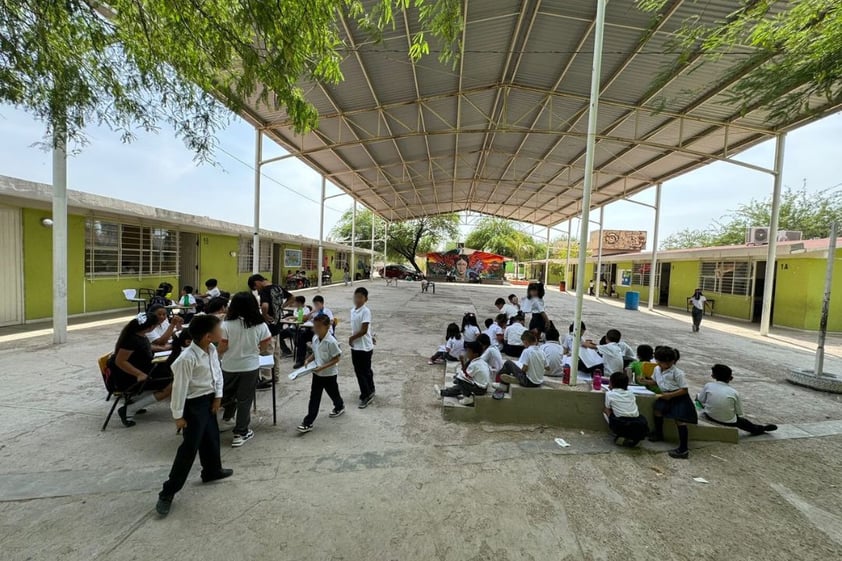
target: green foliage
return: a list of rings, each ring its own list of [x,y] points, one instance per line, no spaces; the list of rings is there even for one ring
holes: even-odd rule
[[[771,198],[767,199],[754,199],[742,205],[727,215],[724,221],[716,221],[709,229],[685,229],[666,238],[661,245],[661,249],[674,249],[744,244],[746,228],[768,226],[771,221]],[[782,193],[780,210],[779,229],[802,231],[805,239],[820,238],[829,236],[830,223],[834,221],[842,223],[842,192],[829,192],[809,193],[804,189],[797,190],[787,189]]]
[[[842,101],[842,3],[837,0],[792,0],[786,3],[773,0],[740,0],[736,9],[724,20],[708,26],[700,24],[698,17],[690,18],[678,32],[672,46],[679,54],[672,68],[666,70],[656,83],[698,54],[712,61],[725,56],[742,56],[746,59],[735,71],[746,72],[730,90],[728,101],[746,111],[750,108],[763,107],[769,110],[769,120],[774,123],[803,114],[809,114],[817,108],[810,105],[810,97],[820,97],[832,104]],[[666,0],[637,0],[638,8],[657,15],[666,5]]]
[[[459,216],[455,214],[445,214],[389,224],[386,248],[388,252],[387,261],[408,261],[416,270],[421,271],[415,256],[432,251],[445,240],[455,239],[459,234]],[[383,253],[383,238],[386,231],[385,222],[368,210],[357,211],[356,220],[356,245],[362,248],[371,249],[371,226],[373,220],[375,225],[375,234],[374,251]],[[332,238],[346,244],[351,244],[352,234],[353,210],[349,209],[343,215],[331,233]]]
[[[0,101],[26,109],[46,123],[48,137],[54,132],[72,142],[85,143],[84,127],[93,124],[106,125],[131,141],[134,129],[155,130],[160,122],[168,123],[199,158],[207,159],[212,151],[215,132],[231,118],[226,108],[238,111],[245,100],[258,101],[277,110],[284,110],[298,132],[308,131],[317,125],[318,115],[298,85],[302,79],[334,84],[343,79],[339,66],[345,50],[339,29],[347,21],[375,36],[386,27],[394,25],[396,15],[414,9],[424,33],[414,35],[408,54],[415,60],[429,51],[427,35],[442,42],[440,60],[453,61],[461,39],[461,2],[454,0],[378,0],[373,3],[356,0],[129,0],[0,0]]]

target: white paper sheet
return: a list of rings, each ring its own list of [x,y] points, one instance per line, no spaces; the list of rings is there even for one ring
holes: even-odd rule
[[[259,364],[261,368],[270,368],[274,367],[274,357],[271,355],[261,355]]]
[[[311,372],[315,370],[316,366],[315,362],[311,362],[310,364],[295,370],[287,376],[290,380],[294,380]]]

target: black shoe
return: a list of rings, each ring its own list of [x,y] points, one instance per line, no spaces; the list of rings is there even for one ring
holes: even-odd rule
[[[271,390],[272,388],[272,381],[270,380],[262,380],[257,384],[256,388],[258,391],[262,391]]]
[[[778,426],[774,424],[768,424],[763,427],[764,428],[764,432],[772,432],[777,430]]]
[[[668,452],[668,454],[671,458],[680,459],[689,459],[689,450],[681,450],[677,448]]]
[[[624,447],[631,448],[636,448],[640,441],[639,440],[635,440],[625,439],[622,445]]]
[[[359,409],[364,409],[368,407],[368,405],[372,403],[374,399],[375,396],[376,395],[372,394],[361,400],[358,406]]]
[[[172,505],[173,497],[159,497],[159,498],[156,504],[156,512],[162,517],[166,517],[169,513]]]
[[[300,433],[306,433],[312,431],[314,427],[313,426],[312,424],[308,424],[302,423],[301,425],[297,426],[296,430]]]
[[[211,476],[206,476],[202,475],[202,482],[207,483],[224,479],[232,476],[234,472],[233,469],[223,468],[217,473]]]
[[[127,416],[127,405],[118,408],[118,414],[122,423],[126,427],[132,427],[136,425],[136,423],[131,417]]]
[[[654,432],[649,435],[647,439],[651,442],[660,442],[664,440],[663,434],[654,433]]]
[[[335,408],[329,413],[329,417],[331,418],[335,418],[340,416],[345,413],[345,410],[344,406],[340,408],[339,409]]]

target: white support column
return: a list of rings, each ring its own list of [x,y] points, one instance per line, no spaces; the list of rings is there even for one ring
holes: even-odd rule
[[[370,275],[369,280],[373,280],[374,276],[375,254],[375,226],[376,216],[372,211],[370,214],[371,220],[371,229],[370,248],[371,252],[370,257]]]
[[[324,214],[326,194],[326,177],[322,176],[320,207],[320,227],[319,234],[318,257],[318,262],[319,264],[317,269],[318,273],[317,285],[320,290],[323,286],[324,266],[324,249],[323,245],[324,237]]]
[[[771,323],[771,313],[773,292],[776,270],[776,262],[777,240],[782,182],[782,174],[785,146],[785,132],[777,136],[774,169],[774,183],[772,200],[771,217],[769,232],[769,241],[767,255],[760,327],[760,336],[768,336]]]
[[[53,343],[58,344],[63,344],[67,342],[67,325],[68,321],[67,296],[67,253],[68,249],[67,236],[67,167],[66,140],[63,135],[65,131],[59,131],[54,134],[53,140],[52,171],[53,192],[52,203],[52,258],[53,263],[52,280],[52,301]]]
[[[659,225],[661,201],[661,195],[662,183],[656,184],[656,196],[654,212],[655,212],[652,242],[652,257],[650,269],[650,282],[649,291],[648,310],[652,311],[654,308],[657,271],[657,252],[659,239]]]
[[[548,284],[549,271],[550,263],[550,237],[551,233],[549,225],[547,226],[546,241],[546,257],[544,270],[543,281],[545,288]]]
[[[601,296],[602,276],[602,264],[603,242],[604,214],[604,206],[600,206],[599,228],[598,249],[597,270],[596,274],[595,291],[597,299]]]
[[[571,377],[570,384],[575,385],[577,381],[579,355],[581,339],[581,329],[584,289],[584,277],[586,261],[586,252],[589,223],[589,214],[594,171],[594,158],[601,71],[603,41],[606,6],[607,0],[597,0],[597,7],[594,33],[593,58],[588,119],[588,129],[586,143],[586,155],[582,201],[582,219],[580,227],[580,234],[576,289],[576,301],[575,305]]]
[[[260,238],[259,234],[260,226],[260,209],[261,187],[262,146],[262,133],[259,129],[255,129],[255,153],[254,176],[254,216],[253,218],[254,228],[252,250],[252,258],[253,262],[252,269],[252,273],[255,274],[259,272]]]
[[[569,289],[570,285],[569,278],[570,256],[571,246],[572,224],[572,217],[568,220],[567,243],[567,248],[565,262],[565,269],[564,278],[566,289]]]
[[[357,204],[356,199],[353,199],[352,216],[352,229],[351,252],[351,263],[349,267],[351,284],[353,287],[356,273],[356,226]]]

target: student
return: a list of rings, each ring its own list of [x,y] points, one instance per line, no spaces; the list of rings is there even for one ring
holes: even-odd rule
[[[595,283],[593,279],[592,278],[589,282],[588,289],[588,294],[591,296],[595,296]]]
[[[687,423],[697,424],[698,420],[696,409],[689,395],[688,386],[684,372],[675,366],[679,356],[676,349],[668,347],[659,347],[655,349],[654,356],[660,370],[655,372],[655,381],[662,392],[656,395],[653,411],[655,428],[648,440],[655,441],[662,441],[664,418],[675,420],[679,436],[679,447],[669,452],[670,457],[686,460],[689,456]]]
[[[510,320],[518,314],[518,308],[515,306],[507,302],[502,298],[497,298],[495,302],[495,306],[499,312],[506,315],[507,322]]]
[[[520,312],[521,308],[518,297],[514,294],[510,294],[509,296],[508,294],[508,302],[513,306]]]
[[[274,360],[274,367],[261,369],[257,390],[268,390],[272,388],[272,379],[277,376],[277,372],[280,366],[282,346],[277,342],[275,337],[279,331],[279,323],[283,316],[283,309],[291,304],[293,297],[291,293],[282,287],[274,284],[259,274],[252,274],[247,281],[248,286],[251,291],[257,291],[257,296],[260,303],[262,315],[273,336],[270,347]]]
[[[465,353],[467,364],[454,378],[454,385],[443,389],[436,385],[434,387],[438,397],[456,397],[463,396],[458,402],[463,405],[474,406],[474,396],[486,394],[490,380],[491,373],[489,365],[481,357],[481,343],[473,341],[465,343]]]
[[[194,288],[189,285],[185,285],[182,289],[180,296],[177,303],[185,308],[181,310],[184,313],[194,313],[196,310],[196,299],[193,294]]]
[[[312,340],[312,353],[307,358],[305,364],[315,363],[316,367],[312,372],[311,389],[307,414],[297,429],[299,433],[306,433],[311,431],[318,414],[323,391],[332,399],[333,409],[329,414],[330,419],[341,416],[345,411],[344,403],[339,391],[338,380],[339,371],[338,366],[342,354],[337,341],[331,333],[331,319],[324,313],[313,318],[313,329],[315,333]]]
[[[777,430],[777,426],[773,424],[759,425],[754,423],[742,416],[743,412],[739,393],[728,385],[733,378],[731,367],[721,364],[715,364],[712,368],[712,378],[716,381],[707,383],[697,397],[697,401],[704,407],[704,414],[706,418],[718,424],[735,427],[748,432],[752,437]]]
[[[462,334],[457,324],[452,323],[447,326],[445,338],[445,344],[439,347],[436,353],[429,358],[428,365],[440,364],[445,361],[457,362],[461,359],[464,349],[464,341],[462,338]]]
[[[234,425],[232,447],[241,447],[255,435],[250,428],[250,412],[259,375],[260,361],[260,354],[268,354],[271,341],[271,333],[263,318],[257,303],[249,292],[238,292],[233,297],[225,319],[222,323],[222,337],[217,351],[221,357],[224,383],[223,400],[223,423],[229,425],[236,415],[236,421]]]
[[[557,329],[550,322],[550,326],[546,333],[546,343],[539,348],[546,358],[549,368],[547,376],[554,377],[563,377],[563,365],[564,351],[559,341],[560,335]]]
[[[298,335],[296,341],[294,369],[298,369],[304,365],[307,352],[307,344],[312,341],[314,334],[314,330],[308,327],[300,326],[298,330]],[[320,295],[313,296],[313,309],[304,316],[305,321],[313,322],[315,318],[321,315],[327,316],[332,325],[334,316],[331,310],[325,307],[324,298]],[[284,339],[280,338],[281,342]],[[298,305],[297,298],[296,305]]]
[[[167,399],[171,394],[171,378],[169,369],[163,364],[156,365],[152,363],[154,354],[147,334],[158,325],[159,315],[144,313],[139,314],[123,327],[115,345],[114,351],[108,361],[109,377],[109,384],[118,391],[125,391],[139,383],[143,383],[143,391],[148,393],[143,394],[130,404],[124,405],[117,409],[122,424],[126,427],[135,426],[134,414],[151,404]]]
[[[569,327],[569,333],[566,335],[562,345],[565,355],[571,355],[573,348],[573,340],[574,325],[572,322]],[[580,326],[580,344],[584,344],[585,340],[586,325],[582,321]]]
[[[166,308],[157,304],[149,307],[146,313],[149,316],[157,316],[157,324],[152,330],[147,332],[146,336],[150,342],[154,352],[164,351],[173,349],[171,343],[174,336],[182,328],[184,321],[182,317],[178,316],[173,316],[172,321],[169,321]]]
[[[498,314],[494,319],[490,318],[486,321],[487,328],[484,334],[488,335],[492,345],[496,347],[498,351],[502,351],[505,341],[504,336],[507,319],[505,314]],[[491,321],[490,325],[487,324]]]
[[[644,379],[652,380],[655,369],[658,366],[653,362],[654,350],[650,345],[643,344],[638,346],[636,352],[637,360],[633,362],[629,366],[634,376],[634,383],[644,385]],[[660,393],[660,389],[653,385],[648,388],[656,393]]]
[[[214,278],[210,278],[205,281],[206,292],[200,297],[207,299],[212,299],[221,296],[221,291],[218,287],[218,280]]]
[[[493,385],[495,390],[502,392],[507,391],[510,384],[517,384],[529,388],[540,387],[549,368],[545,356],[537,347],[537,339],[531,331],[524,331],[522,335],[523,351],[517,363],[507,359],[497,376],[497,383]]]
[[[476,340],[480,333],[475,314],[471,313],[467,313],[463,316],[461,329],[462,333],[462,338],[464,342],[472,342]]]
[[[504,363],[502,356],[498,348],[492,344],[487,334],[481,334],[477,340],[480,346],[482,353],[480,358],[488,364],[492,375],[495,377],[502,367]]]
[[[512,357],[518,357],[523,351],[522,336],[526,329],[524,325],[524,316],[520,313],[513,318],[511,324],[506,329],[504,335],[505,342],[504,344],[503,353]]]
[[[525,313],[531,313],[531,317],[529,325],[529,330],[533,332],[538,337],[545,332],[549,322],[548,317],[545,311],[545,306],[544,302],[545,290],[543,283],[537,282],[529,284],[527,290],[527,297],[521,310]]]
[[[621,341],[621,332],[615,329],[611,329],[607,331],[603,341],[598,345],[586,341],[583,345],[584,347],[596,350],[603,357],[603,371],[607,373],[619,372],[624,370],[626,361],[631,362],[636,358],[635,354],[629,345]]]
[[[704,310],[707,299],[702,293],[701,288],[697,288],[694,292],[693,296],[690,297],[690,301],[692,305],[692,319],[693,325],[692,332],[699,332],[701,323],[704,315]]]
[[[639,412],[636,402],[635,393],[628,391],[629,378],[624,372],[618,371],[610,374],[609,389],[605,397],[603,413],[609,425],[609,429],[615,436],[615,444],[622,438],[624,447],[635,447],[642,439],[646,437],[649,429],[646,419]]]
[[[352,351],[352,360],[360,391],[359,408],[364,409],[373,401],[376,393],[371,364],[374,347],[372,325],[372,314],[367,305],[368,297],[368,292],[366,288],[360,287],[354,291],[354,307],[351,311],[351,319],[350,323],[352,334],[348,341]]]
[[[169,513],[175,494],[183,488],[198,452],[202,466],[201,480],[206,483],[227,478],[233,474],[233,470],[223,468],[221,463],[219,429],[216,415],[220,407],[223,390],[223,375],[214,343],[220,343],[222,336],[221,322],[216,316],[205,315],[194,317],[189,328],[194,341],[171,366],[174,374],[173,393],[171,407],[176,426],[182,430],[183,441],[177,451],[168,479],[163,485],[155,509],[162,518]]]
[[[218,317],[222,320],[226,319],[229,303],[229,298],[219,296],[210,299],[210,300],[205,307],[204,313],[210,315],[214,315]],[[252,298],[253,301],[255,299],[249,294]]]
[[[306,321],[310,313],[306,305],[306,297],[299,295],[293,297],[292,304],[292,312],[284,314],[277,324],[277,344],[282,358],[289,358],[295,356],[292,349],[289,345],[298,345],[299,339],[296,338],[296,332],[300,335],[303,328],[283,321],[292,319],[297,323],[299,315]],[[306,355],[306,347],[299,359],[295,361],[294,368],[300,368],[303,364],[304,359]],[[312,332],[309,338],[303,338],[305,345],[312,337]],[[288,346],[287,341],[290,342]]]

